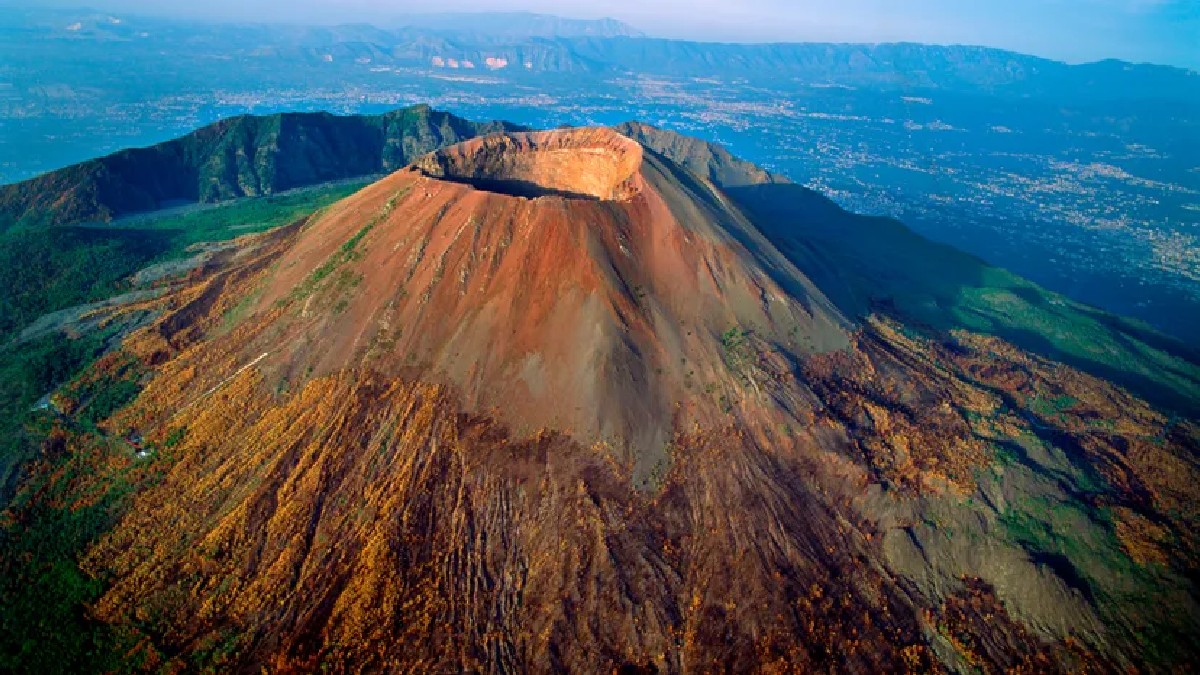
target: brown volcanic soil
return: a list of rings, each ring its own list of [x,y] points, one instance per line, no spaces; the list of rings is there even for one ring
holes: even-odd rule
[[[488,136],[435,153],[328,210],[307,224],[264,287],[259,310],[287,301],[293,311],[275,321],[272,333],[244,346],[245,357],[271,352],[263,367],[271,377],[291,381],[361,366],[453,384],[472,411],[492,411],[516,430],[559,429],[583,444],[606,443],[621,461],[634,458],[641,478],[663,461],[674,432],[719,428],[736,418],[758,427],[793,423],[809,405],[801,388],[767,385],[758,371],[783,368],[806,355],[848,345],[848,322],[719,192],[609,129]],[[318,283],[307,283],[333,258],[337,264]],[[340,257],[340,246],[360,234],[353,252]],[[529,184],[545,185],[542,196],[527,198]]]
[[[1111,384],[1019,351],[1000,340],[963,332],[932,341],[880,316],[851,326],[709,181],[608,130],[578,130],[483,139],[433,155],[301,223],[247,241],[226,265],[160,302],[165,315],[98,368],[132,360],[156,369],[136,402],[103,425],[113,439],[137,433],[162,454],[146,464],[90,436],[73,439],[81,465],[57,478],[80,503],[95,498],[94,482],[113,474],[141,488],[118,526],[87,553],[84,568],[110,584],[90,614],[123,632],[146,668],[358,672],[742,672],[1110,671],[1143,662],[1135,637],[1167,616],[1177,645],[1200,623],[1187,576],[1195,574],[1199,429],[1178,424]],[[1065,531],[1085,545],[1052,558],[1026,553],[1031,540],[1063,540]],[[1078,505],[1110,515],[1111,522],[1090,517]],[[530,181],[548,188],[529,198]]]

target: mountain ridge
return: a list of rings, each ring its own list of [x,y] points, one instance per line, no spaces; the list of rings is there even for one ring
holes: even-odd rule
[[[1198,104],[1196,69],[1105,59],[1079,65],[999,48],[968,45],[936,45],[908,42],[874,43],[799,42],[795,43],[726,43],[625,36],[528,36],[435,30],[416,27],[384,28],[360,24],[317,26],[234,24],[198,25],[163,19],[128,17],[114,26],[106,15],[78,16],[67,13],[56,20],[17,19],[19,40],[70,40],[76,50],[87,44],[105,47],[96,60],[118,55],[151,63],[162,48],[184,44],[195,58],[243,58],[257,64],[279,62],[315,68],[314,77],[344,63],[355,72],[356,66],[421,68],[435,71],[447,69],[523,79],[545,74],[566,73],[605,77],[628,72],[668,76],[732,78],[796,78],[811,84],[1001,96],[1009,100],[1034,99],[1073,105],[1120,101],[1168,101]],[[82,23],[82,30],[65,31],[65,24]]]
[[[178,201],[209,202],[269,194],[323,182],[362,177],[394,170],[436,147],[493,131],[521,128],[504,122],[475,123],[421,104],[375,116],[337,116],[326,113],[282,113],[261,117],[245,115],[222,120],[178,139],[143,148],[125,150],[0,188],[0,226],[31,218],[59,225],[104,221],[135,213],[154,210]]]
[[[476,33],[507,38],[592,36],[603,37],[645,37],[643,32],[624,22],[612,18],[582,19],[530,12],[514,11],[491,11],[493,12],[473,13],[422,14],[408,16],[399,21],[405,26],[444,31],[452,33]]]
[[[430,35],[449,35],[466,33],[489,42],[510,41],[514,38],[628,38],[682,45],[710,45],[720,47],[804,47],[831,49],[878,49],[889,50],[917,47],[932,50],[959,51],[966,50],[997,55],[1015,56],[1070,68],[1088,67],[1109,64],[1120,66],[1146,66],[1196,73],[1196,66],[1182,66],[1108,57],[1074,63],[1002,47],[977,44],[920,42],[911,40],[881,41],[750,41],[667,38],[649,35],[621,21],[609,18],[595,19],[578,19],[551,14],[500,11],[496,12],[457,12],[414,15],[397,19],[389,26],[377,26],[361,22],[316,22],[309,24],[279,23],[223,22],[210,25],[209,31],[265,29],[277,31],[291,39],[296,35],[324,33],[343,37],[339,42],[376,42],[391,40],[415,30]],[[123,14],[120,23],[113,23],[111,13],[56,8],[52,11],[57,20],[38,19],[44,13],[9,9],[30,24],[30,28],[61,38],[76,40],[91,33],[100,38],[127,40],[136,37],[139,30],[178,26],[186,21],[150,15]],[[493,17],[500,17],[515,25],[479,29],[474,26]],[[82,25],[68,32],[64,27],[77,22]],[[556,25],[567,27],[564,31],[553,30]],[[410,34],[410,38],[423,37]]]

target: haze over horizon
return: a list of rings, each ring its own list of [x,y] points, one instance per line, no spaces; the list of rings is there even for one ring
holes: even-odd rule
[[[1200,34],[1200,3],[1189,0],[1014,0],[1003,5],[975,0],[921,0],[903,5],[883,0],[799,0],[750,0],[734,3],[711,0],[668,0],[650,3],[627,0],[578,0],[569,3],[529,0],[502,6],[477,0],[448,0],[435,6],[401,0],[346,0],[335,4],[324,0],[210,0],[204,4],[165,8],[156,0],[49,0],[41,6],[75,7],[211,20],[317,23],[362,22],[393,26],[407,16],[436,12],[534,12],[583,19],[613,18],[627,23],[653,37],[707,41],[750,42],[911,42],[979,45],[1013,50],[1074,63],[1112,58],[1200,69],[1200,50],[1195,37]],[[3,4],[20,7],[28,3],[10,1]]]

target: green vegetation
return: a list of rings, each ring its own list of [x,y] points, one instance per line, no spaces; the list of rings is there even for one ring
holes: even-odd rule
[[[100,597],[107,585],[104,579],[92,578],[78,566],[79,554],[113,526],[126,509],[138,483],[160,480],[171,458],[155,459],[150,467],[137,467],[126,462],[96,461],[97,455],[127,455],[133,450],[125,440],[107,437],[95,425],[129,403],[137,395],[142,368],[134,359],[109,363],[102,373],[81,372],[67,388],[68,395],[80,402],[80,408],[70,418],[50,409],[32,411],[19,415],[20,437],[27,449],[45,448],[45,459],[55,470],[36,473],[8,506],[15,518],[0,529],[0,607],[0,671],[54,673],[133,671],[139,666],[124,657],[134,645],[112,628],[88,620],[83,609]],[[63,354],[59,350],[97,344],[99,336],[76,341],[48,341],[45,354]],[[171,447],[182,438],[182,431],[167,438]],[[62,371],[45,375],[44,384],[60,376]],[[85,361],[91,354],[81,350],[74,360]]]
[[[0,504],[6,501],[14,486],[20,464],[36,453],[40,439],[38,434],[30,432],[27,427],[32,415],[31,410],[40,398],[74,376],[100,353],[111,336],[106,331],[75,339],[55,335],[23,345],[19,348],[0,351],[0,427]]]
[[[45,313],[109,297],[123,289],[125,279],[149,262],[167,256],[173,248],[170,232],[125,229],[103,230],[70,227],[66,228],[21,229],[0,233],[0,296],[0,345],[16,330]]]
[[[15,331],[45,313],[113,296],[128,287],[127,278],[149,264],[185,257],[189,246],[206,241],[219,241],[288,224],[361,188],[359,183],[318,187],[285,195],[246,200],[170,214],[141,216],[105,227],[22,227],[0,233],[0,287],[6,290],[0,297],[0,345]]]
[[[1188,414],[1200,414],[1200,352],[1137,321],[1111,315],[1046,290],[1018,276],[951,247],[921,237],[896,220],[850,214],[817,193],[796,185],[770,185],[728,189],[729,194],[753,215],[768,237],[850,318],[861,318],[875,312],[892,315],[911,327],[941,339],[956,328],[999,337],[1024,350],[1069,365],[1125,387],[1154,404]]]
[[[661,456],[656,459],[646,475],[641,478],[640,489],[655,492],[659,491],[665,483],[673,462],[673,457],[676,449],[673,443],[668,443]]]
[[[350,238],[344,242],[335,253],[309,275],[307,279],[294,290],[291,296],[293,300],[306,298],[318,289],[328,277],[348,262],[358,259],[361,255],[357,247],[374,227],[389,216],[396,203],[409,191],[405,188],[391,197],[382,209]],[[354,288],[361,280],[356,280],[351,276],[344,276],[337,281],[340,288]]]
[[[260,232],[293,222],[352,194],[368,184],[367,179],[312,187],[278,195],[242,199],[213,206],[208,205],[193,207],[176,214],[139,216],[103,228],[122,227],[123,223],[136,224],[140,229],[148,231],[165,231],[171,233],[172,253],[179,254],[188,246],[201,242],[220,241],[247,234]]]
[[[20,464],[36,452],[36,444],[23,429],[28,412],[41,397],[71,378],[107,348],[116,337],[111,329],[75,338],[56,334],[23,344],[13,342],[21,329],[43,314],[110,297],[129,289],[128,277],[147,265],[188,256],[186,248],[198,242],[223,240],[288,224],[357,190],[361,185],[348,183],[164,214],[149,214],[104,227],[61,227],[25,225],[0,233],[0,345],[0,505],[9,497]],[[133,384],[122,381],[88,394],[96,400],[84,409],[85,421],[97,422],[128,401],[136,393]]]
[[[163,448],[172,449],[183,441],[187,434],[187,427],[178,427],[171,430],[164,439],[163,444]]]
[[[1001,521],[1009,538],[1035,554],[1059,556],[1065,560],[1074,561],[1080,568],[1054,570],[1066,580],[1075,582],[1080,590],[1090,595],[1104,592],[1104,568],[1118,561],[1123,561],[1124,573],[1134,573],[1132,561],[1124,553],[1114,535],[1106,525],[1095,521],[1089,509],[1078,503],[1041,499],[1018,504],[1002,514]]]
[[[84,379],[67,387],[70,396],[79,401],[81,407],[76,413],[76,420],[86,428],[95,429],[98,424],[133,401],[141,390],[140,380],[144,370],[139,362],[129,357],[124,359],[95,379]]]
[[[80,569],[76,561],[78,554],[113,525],[131,487],[122,475],[112,476],[101,497],[92,503],[74,508],[58,508],[47,505],[63,491],[47,483],[33,487],[50,489],[50,493],[29,506],[21,525],[5,528],[0,535],[0,602],[5,609],[0,614],[0,671],[49,673],[112,672],[122,670],[118,636],[106,627],[86,620],[83,607],[99,598],[105,587],[104,581],[91,578]],[[64,468],[68,472],[74,469],[69,461]]]
[[[92,229],[74,228],[17,229],[0,234],[0,281],[6,289],[0,305],[0,419],[0,504],[12,499],[24,462],[48,445],[52,426],[65,423],[90,447],[101,452],[130,453],[131,447],[121,440],[106,439],[96,431],[96,424],[130,402],[139,392],[140,368],[131,361],[117,364],[98,379],[79,377],[89,364],[113,344],[116,331],[107,329],[76,337],[53,335],[20,344],[10,343],[15,332],[42,313],[109,296],[122,290],[124,278],[146,264],[181,254],[185,245],[207,238],[221,238],[283,224],[349,191],[348,186],[273,199],[227,205],[185,215],[148,220],[137,228]],[[8,506],[21,517],[0,531],[0,668],[4,672],[82,672],[86,670],[116,672],[136,666],[123,656],[131,646],[108,628],[86,620],[84,607],[98,598],[105,582],[88,577],[77,565],[78,554],[110,528],[125,509],[132,486],[123,471],[106,476],[84,475],[82,463],[64,448],[45,457],[56,465],[60,474],[52,484],[42,473]],[[74,419],[61,419],[52,408],[32,410],[39,399],[71,379],[77,380],[70,393],[81,405]],[[76,474],[95,485],[82,505],[58,504]],[[186,431],[178,429],[163,443],[168,449],[178,444]],[[37,493],[36,503],[23,501]]]
[[[1129,637],[1137,642],[1148,662],[1162,664],[1175,662],[1186,652],[1182,647],[1186,622],[1181,622],[1179,614],[1162,610],[1173,604],[1171,594],[1178,592],[1173,584],[1165,582],[1158,569],[1135,562],[1125,551],[1116,535],[1115,525],[1109,510],[1102,508],[1090,508],[1082,502],[1067,502],[1042,498],[1018,501],[1002,514],[1000,521],[1007,538],[1021,545],[1035,562],[1046,565],[1059,577],[1093,600],[1108,625],[1123,626],[1130,631]],[[1149,611],[1131,611],[1136,606]]]
[[[721,337],[721,343],[725,364],[731,371],[742,373],[752,363],[754,354],[749,341],[749,332],[740,327],[735,325],[723,333]]]
[[[19,344],[13,340],[22,328],[43,314],[110,297],[129,289],[128,278],[146,265],[187,256],[187,247],[199,242],[223,240],[288,224],[357,190],[359,183],[319,187],[278,196],[252,199],[164,214],[149,214],[104,227],[55,227],[26,224],[0,233],[0,318],[0,504],[7,502],[15,488],[22,464],[37,453],[42,437],[28,429],[33,407],[40,399],[74,377],[119,338],[111,328],[80,336],[52,335]],[[91,427],[133,399],[139,388],[132,369],[121,369],[115,375],[87,385],[76,394],[82,406],[76,423]]]
[[[1078,401],[1070,396],[1063,395],[1056,397],[1035,396],[1030,400],[1029,409],[1035,414],[1043,418],[1065,418],[1065,412],[1071,408]]]
[[[263,288],[258,288],[241,299],[222,316],[221,326],[220,331],[225,332],[231,330],[245,317],[260,298],[263,292]]]
[[[272,194],[329,181],[357,180],[399,169],[421,155],[441,147],[495,131],[518,128],[502,122],[475,123],[421,104],[379,115],[336,116],[328,113],[281,113],[265,116],[245,115],[226,119],[171,141],[145,148],[130,149],[54,171],[14,185],[0,186],[0,232],[35,215],[57,226],[103,221],[153,209],[178,201],[209,203],[237,198]]]
[[[358,244],[370,231],[377,222],[371,221],[362,228],[352,237],[341,245],[338,251],[319,267],[311,273],[309,277],[295,291],[296,297],[301,298],[308,296],[328,277],[336,270],[346,263],[356,258],[357,254],[356,248]]]
[[[748,333],[739,326],[734,326],[723,333],[721,337],[722,346],[726,353],[736,352],[746,344]]]

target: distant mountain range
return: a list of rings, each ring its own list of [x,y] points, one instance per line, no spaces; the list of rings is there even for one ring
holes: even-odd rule
[[[471,13],[455,12],[457,13],[415,14],[404,18],[398,23],[407,27],[457,33],[474,33],[512,38],[547,37],[646,37],[641,31],[623,22],[609,18],[591,20],[567,18],[558,16],[525,12],[495,12]]]
[[[422,104],[375,116],[337,116],[326,113],[284,113],[267,116],[243,115],[211,124],[183,137],[149,147],[130,149],[54,171],[32,179],[0,187],[0,231],[20,221],[38,221],[56,226],[107,221],[134,213],[154,210],[179,202],[211,203],[242,197],[261,196],[335,180],[365,177],[396,170],[434,149],[493,132],[520,130],[520,126],[505,122],[473,122]],[[639,142],[660,144],[687,169],[725,185],[788,182],[733,156],[725,148],[630,122],[617,129]]]
[[[118,17],[92,11],[0,11],[0,41],[29,47],[35,43],[71,40],[73,53],[83,53],[80,42],[92,42],[106,51],[98,59],[160,57],[165,48],[182,60],[189,55],[235,61],[250,69],[281,62],[296,65],[357,68],[420,67],[450,71],[507,74],[581,73],[658,75],[730,78],[789,78],[803,83],[902,89],[927,89],[1068,100],[1075,102],[1141,99],[1200,101],[1200,73],[1179,68],[1111,60],[1075,65],[994,48],[956,45],[945,46],[910,43],[864,44],[807,43],[729,44],[651,38],[616,20],[578,20],[528,13],[436,14],[405,17],[396,28],[365,25],[312,26],[251,24],[208,24],[142,17]]]

